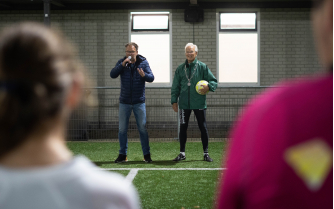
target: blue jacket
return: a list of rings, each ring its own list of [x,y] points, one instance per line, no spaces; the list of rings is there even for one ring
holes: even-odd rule
[[[119,99],[120,103],[127,104],[134,104],[141,103],[145,102],[145,82],[153,82],[154,76],[151,70],[148,62],[144,56],[140,55],[136,55],[135,69],[131,71],[130,64],[124,68],[121,63],[127,58],[125,57],[119,60],[118,61],[113,69],[111,70],[110,75],[111,78],[117,78],[120,74],[121,78],[121,91]],[[136,68],[142,68],[145,73],[145,77],[141,77]]]

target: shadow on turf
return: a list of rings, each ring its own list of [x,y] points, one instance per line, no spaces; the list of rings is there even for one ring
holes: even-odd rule
[[[141,164],[145,164],[162,165],[166,165],[166,166],[170,165],[171,166],[180,163],[187,163],[199,161],[204,161],[202,160],[188,160],[177,162],[170,160],[165,160],[163,161],[152,161],[151,163],[147,163],[143,161],[130,161],[122,163],[117,163],[119,164],[126,165]],[[100,166],[104,165],[105,164],[115,164],[114,161],[104,161],[100,162],[93,162],[95,165]]]

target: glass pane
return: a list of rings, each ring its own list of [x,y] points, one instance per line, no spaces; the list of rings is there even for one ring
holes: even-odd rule
[[[220,16],[221,29],[256,29],[256,14],[254,13],[221,13]]]
[[[219,36],[219,82],[248,82],[257,82],[258,68],[258,47],[257,34],[255,33],[230,34],[225,34],[221,33]]]
[[[159,11],[157,12],[131,12],[131,14],[147,14],[145,15],[150,14],[169,14],[169,12],[165,12]]]
[[[169,34],[131,34],[131,42],[134,42],[138,44],[138,53],[143,56],[148,60],[150,67],[155,77],[154,83],[170,83],[170,65]]]
[[[158,15],[135,15],[131,17],[133,17],[133,28],[134,30],[143,29],[168,29],[168,17],[169,16],[165,15],[164,16]]]

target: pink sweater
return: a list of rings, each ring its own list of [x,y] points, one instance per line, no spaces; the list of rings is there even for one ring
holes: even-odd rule
[[[236,208],[262,209],[266,208],[298,209],[333,208],[333,123],[333,74],[327,74],[326,76],[296,81],[292,83],[285,83],[284,88],[274,88],[254,98],[243,114],[234,128],[231,136],[232,140],[230,145],[226,164],[227,170],[222,172],[222,179],[217,198],[217,208],[229,209]]]

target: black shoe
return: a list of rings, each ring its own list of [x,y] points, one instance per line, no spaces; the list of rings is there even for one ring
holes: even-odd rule
[[[205,154],[204,157],[204,161],[211,162],[213,161],[212,157],[211,159],[209,155],[210,154]]]
[[[116,163],[125,162],[129,161],[127,159],[127,155],[119,154],[118,158],[114,161]]]
[[[180,153],[175,159],[172,160],[175,161],[179,161],[187,159],[186,158],[186,156],[185,156]]]
[[[147,163],[151,163],[152,162],[151,155],[150,154],[146,154],[145,156],[144,154],[144,161]]]

